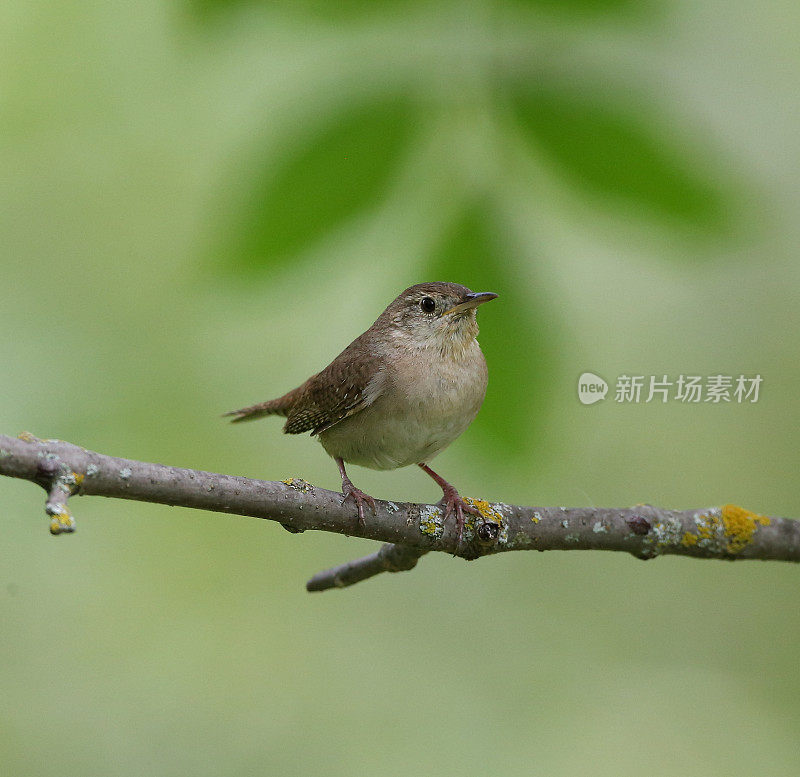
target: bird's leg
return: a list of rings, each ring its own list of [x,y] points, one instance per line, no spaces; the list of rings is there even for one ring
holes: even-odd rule
[[[456,547],[460,546],[462,538],[465,519],[464,514],[465,511],[480,517],[481,515],[480,511],[474,506],[465,501],[459,494],[455,487],[445,480],[424,463],[419,463],[418,466],[424,471],[442,488],[443,492],[444,513],[443,521],[446,521],[447,517],[455,512],[456,518],[458,535]]]
[[[373,498],[354,486],[352,482],[346,474],[343,458],[337,457],[335,459],[341,475],[342,481],[342,492],[344,496],[342,504],[350,498],[352,498],[356,505],[358,510],[359,525],[365,528],[364,503],[368,504],[374,513],[376,513],[376,506]]]

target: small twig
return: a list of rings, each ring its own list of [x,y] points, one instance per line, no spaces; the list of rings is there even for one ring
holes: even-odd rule
[[[71,533],[75,531],[75,521],[69,510],[67,503],[70,496],[77,492],[84,476],[74,472],[55,454],[46,453],[39,458],[35,481],[41,485],[49,494],[45,505],[45,513],[51,517],[50,526],[50,532],[55,535],[63,533]],[[23,432],[19,439],[28,442],[38,442],[33,436]]]
[[[623,550],[643,560],[670,553],[698,558],[775,560],[800,562],[800,521],[761,515],[733,505],[678,511],[643,505],[627,508],[528,507],[471,499],[482,517],[468,516],[461,545],[453,522],[444,523],[441,506],[376,500],[375,514],[370,511],[366,525],[360,525],[355,505],[343,503],[341,494],[312,486],[301,479],[270,482],[107,456],[58,440],[38,440],[29,434],[15,438],[0,436],[0,475],[26,479],[44,487],[48,493],[47,508],[54,535],[75,530],[66,499],[75,494],[98,495],[188,507],[275,520],[291,531],[323,530],[389,543],[375,554],[316,575],[308,584],[309,591],[348,585],[382,572],[409,569],[427,551],[441,551],[467,559],[513,550]]]
[[[377,553],[334,567],[316,574],[306,584],[307,591],[312,592],[349,586],[367,579],[383,572],[394,572],[407,571],[415,567],[420,557],[424,555],[427,551],[400,545],[390,544],[384,544]]]

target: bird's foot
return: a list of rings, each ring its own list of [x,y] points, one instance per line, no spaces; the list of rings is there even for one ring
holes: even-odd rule
[[[443,522],[446,522],[448,516],[455,514],[456,518],[457,536],[456,549],[460,547],[462,540],[465,521],[464,513],[467,512],[478,517],[482,515],[478,508],[463,499],[452,485],[448,484],[443,489],[443,496],[441,503],[444,508]]]
[[[342,504],[344,504],[347,500],[352,498],[358,509],[358,514],[359,526],[363,529],[366,525],[364,511],[364,504],[369,505],[375,515],[377,513],[375,501],[372,497],[355,487],[348,477],[343,479],[342,488],[343,497]]]

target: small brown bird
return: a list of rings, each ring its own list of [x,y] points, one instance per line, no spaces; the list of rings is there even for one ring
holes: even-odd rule
[[[465,511],[479,515],[479,510],[462,499],[456,489],[427,465],[468,427],[482,406],[487,386],[487,366],[477,341],[476,308],[498,296],[490,292],[475,293],[460,284],[439,282],[413,285],[401,293],[366,332],[357,338],[323,370],[281,397],[228,413],[237,422],[272,414],[287,417],[283,432],[293,434],[311,431],[337,463],[342,479],[343,502],[351,498],[357,506],[360,524],[365,525],[364,504],[375,510],[375,499],[354,486],[345,471],[345,462],[383,471],[417,463],[443,489],[444,520],[455,512],[459,544],[463,533]]]

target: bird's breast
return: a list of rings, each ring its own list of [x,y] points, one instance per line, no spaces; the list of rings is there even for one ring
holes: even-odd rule
[[[474,419],[484,399],[488,380],[486,362],[475,340],[458,355],[443,355],[436,349],[402,350],[387,353],[381,373],[380,390],[370,405],[320,435],[321,442],[331,456],[342,456],[345,461],[377,469],[389,469],[429,461],[461,434]]]
[[[395,383],[390,392],[405,412],[424,420],[434,427],[444,424],[449,424],[454,417],[459,419],[470,414],[470,422],[484,399],[487,383],[486,363],[476,341],[473,347],[457,357],[440,355],[438,351],[431,354],[423,353],[422,358],[415,359],[403,357],[394,364],[389,377]]]

